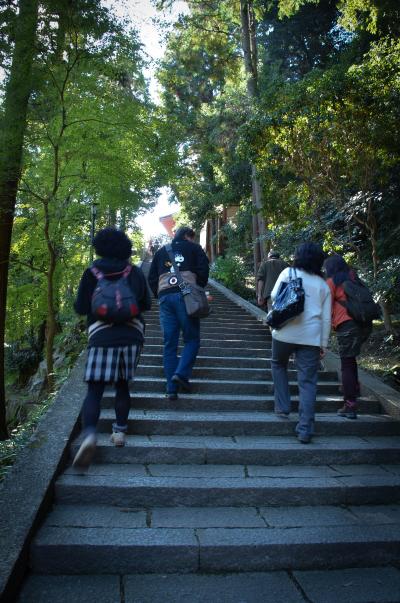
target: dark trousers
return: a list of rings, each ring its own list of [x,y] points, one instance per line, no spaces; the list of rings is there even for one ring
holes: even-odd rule
[[[294,352],[296,356],[297,377],[299,390],[299,421],[296,427],[297,434],[313,435],[314,425],[315,408],[317,388],[318,370],[320,358],[320,347],[296,344],[279,341],[273,338],[272,341],[272,359],[271,363],[274,386],[275,407],[275,411],[287,413],[291,412],[291,407],[290,390],[287,369],[290,355]]]
[[[188,317],[182,294],[179,292],[165,295],[161,297],[159,302],[160,308],[160,321],[163,333],[164,345],[163,359],[164,371],[167,382],[167,393],[175,393],[177,390],[177,386],[172,380],[173,375],[176,374],[187,381],[190,379],[200,345],[200,319]],[[182,330],[184,345],[179,359],[178,357],[178,348],[180,333]]]
[[[357,362],[355,357],[345,357],[341,359],[341,364],[342,384],[344,400],[355,402],[360,392],[360,388],[358,378],[358,369]]]
[[[104,381],[89,381],[87,394],[83,402],[82,415],[83,426],[85,434],[96,433],[96,428],[100,414],[101,402],[106,384]],[[113,431],[119,431],[126,432],[130,407],[130,402],[129,383],[125,380],[120,380],[115,383],[115,405],[116,423],[113,424]]]
[[[361,325],[352,320],[348,320],[340,324],[336,329],[336,334],[341,361],[342,383],[343,392],[345,401],[355,402],[360,393],[359,389],[358,372],[356,357],[360,354],[362,345],[368,338],[372,329],[372,324]]]

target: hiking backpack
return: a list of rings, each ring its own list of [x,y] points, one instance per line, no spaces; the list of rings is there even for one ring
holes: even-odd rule
[[[359,323],[370,323],[375,319],[379,319],[381,316],[381,311],[379,305],[374,301],[371,293],[368,287],[358,277],[354,280],[347,280],[343,282],[343,287],[346,297],[346,302],[340,302],[346,309],[353,320]]]
[[[91,310],[93,315],[99,320],[110,323],[119,324],[123,324],[139,314],[139,307],[135,296],[128,283],[128,277],[132,269],[132,265],[127,265],[125,269],[121,272],[109,274],[104,274],[97,268],[93,265],[90,269],[92,273],[97,279],[97,285],[93,293],[91,303]],[[116,280],[109,280],[107,276],[113,276],[118,274],[122,275]]]

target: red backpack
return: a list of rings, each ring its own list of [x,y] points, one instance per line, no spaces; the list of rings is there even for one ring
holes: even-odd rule
[[[92,273],[97,279],[97,285],[93,293],[91,303],[91,312],[97,319],[106,322],[116,324],[123,324],[139,314],[139,309],[137,301],[128,281],[128,277],[133,267],[129,263],[122,272],[108,274],[104,274],[97,268],[93,265],[90,269]],[[116,280],[110,280],[106,277],[118,275],[122,275]]]

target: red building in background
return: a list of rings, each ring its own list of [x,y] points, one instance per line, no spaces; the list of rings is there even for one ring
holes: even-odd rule
[[[170,215],[163,216],[159,218],[159,220],[165,229],[169,236],[173,237],[174,232],[176,224],[174,219],[173,214],[168,214]]]

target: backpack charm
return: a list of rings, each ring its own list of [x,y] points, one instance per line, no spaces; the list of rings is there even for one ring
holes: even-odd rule
[[[139,308],[135,296],[128,283],[128,277],[132,269],[132,265],[128,265],[121,273],[115,273],[122,275],[116,280],[109,280],[107,276],[95,267],[91,267],[91,271],[97,280],[97,286],[94,291],[92,296],[91,307],[92,314],[99,320],[109,323],[116,324],[123,324],[130,320],[139,314]]]

